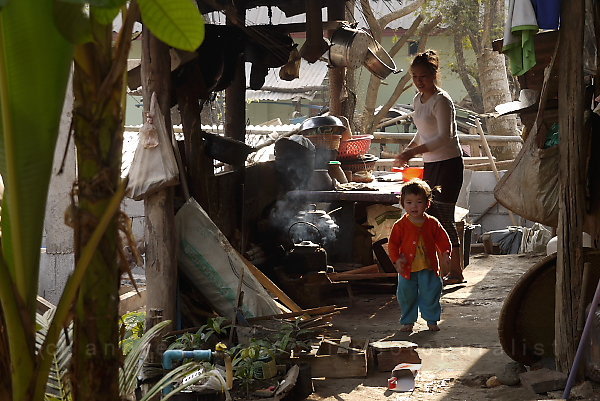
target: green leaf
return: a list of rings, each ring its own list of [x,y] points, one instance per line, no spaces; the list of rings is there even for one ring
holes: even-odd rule
[[[139,361],[145,358],[149,349],[151,341],[161,335],[163,329],[165,329],[172,321],[166,320],[155,325],[142,336],[141,341],[135,345],[127,355],[124,361],[122,370],[119,376],[119,391],[122,396],[126,396],[132,393],[137,385],[137,378],[143,366]]]
[[[53,1],[34,2],[20,0],[7,3],[0,14],[0,104],[2,108],[0,135],[0,169],[6,190],[4,195],[2,207],[2,246],[8,267],[14,278],[16,290],[26,304],[32,319],[34,315],[38,283],[39,259],[46,200],[60,118],[74,49],[57,30],[53,17]]]
[[[0,0],[0,9],[1,11],[2,7],[6,6],[9,0]]]
[[[68,3],[77,4],[82,4],[80,5],[88,4],[93,7],[109,8],[113,9],[114,8],[120,8],[125,4],[127,0],[61,0]]]
[[[115,19],[120,11],[120,7],[111,8],[93,7],[91,15],[94,20],[103,25],[107,25],[112,24]]]
[[[198,9],[197,5],[191,0],[138,0],[143,22],[146,27],[159,39],[169,45],[176,48],[188,51],[194,51],[200,46],[204,39],[204,20]]]
[[[89,17],[84,11],[83,5],[68,3],[61,1],[54,1],[54,18],[56,26],[62,35],[72,44],[82,44],[92,41],[91,28]]]

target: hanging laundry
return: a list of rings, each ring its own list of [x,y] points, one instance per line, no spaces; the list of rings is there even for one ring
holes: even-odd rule
[[[545,30],[555,30],[559,29],[560,16],[561,8],[561,0],[531,0],[534,8],[538,27]]]
[[[535,12],[531,0],[510,0],[509,5],[509,11],[505,25],[504,38],[502,52],[508,56],[512,74],[517,76],[522,75],[533,67],[536,63],[535,47],[534,38],[538,30],[538,27]]]

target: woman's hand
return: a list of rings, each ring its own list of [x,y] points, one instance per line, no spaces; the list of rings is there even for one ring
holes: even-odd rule
[[[408,166],[408,162],[414,155],[412,150],[409,149],[404,151],[397,155],[394,161],[394,167],[404,167]]]

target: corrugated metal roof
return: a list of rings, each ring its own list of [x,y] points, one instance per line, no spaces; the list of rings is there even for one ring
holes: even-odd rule
[[[271,139],[276,139],[282,134],[290,132],[300,126],[300,124],[284,124],[282,125],[250,125],[246,127],[246,143],[255,147]],[[127,176],[139,141],[139,130],[142,125],[126,126],[124,133],[122,154],[121,177]],[[263,161],[272,160],[273,156],[273,144],[261,149],[256,153],[249,155],[248,162],[253,163]],[[201,129],[208,132],[222,134],[224,129],[223,125],[202,125]],[[182,130],[182,126],[172,126],[177,140],[183,140]]]
[[[279,89],[304,91],[307,88],[314,88],[319,87],[323,84],[323,80],[327,75],[328,68],[326,63],[322,61],[318,61],[312,64],[308,63],[306,60],[302,59],[299,74],[299,78],[289,81],[284,80],[279,77],[280,68],[274,68],[270,69],[265,79],[264,87],[274,90]],[[245,62],[246,83],[248,87],[250,80],[251,63]]]
[[[269,19],[269,14],[268,7],[257,7],[246,11],[246,25],[262,25],[270,23],[274,25],[306,22],[306,14],[301,14],[288,18],[278,7],[272,7],[272,15]],[[375,1],[371,0],[371,6],[374,16],[378,19],[385,15],[402,8],[413,1],[401,0],[379,0]],[[392,29],[408,29],[418,14],[416,13],[411,13],[388,24],[387,28]],[[362,11],[361,7],[357,5],[354,11],[354,16],[359,28],[369,28]],[[327,9],[323,7],[322,12],[323,21],[328,21]],[[219,17],[223,22],[225,16]]]
[[[284,92],[256,90],[246,90],[246,101],[272,101],[287,100],[298,101],[302,99],[313,101],[316,95],[316,91],[310,92],[300,92],[294,93]]]
[[[295,23],[301,23],[306,21],[306,14],[299,14],[288,18],[278,7],[271,7],[271,17],[269,17],[269,7],[262,6],[246,10],[246,26],[271,24],[275,25]],[[371,6],[374,16],[378,19],[385,15],[402,8],[415,0],[370,0]],[[411,13],[388,24],[387,28],[392,29],[408,29],[418,14],[416,13]],[[217,24],[225,24],[225,17],[223,13],[217,12],[206,14],[207,22]],[[358,28],[368,28],[361,7],[357,5],[354,12],[354,19],[358,22]],[[323,21],[328,21],[327,9],[323,7],[322,12]]]
[[[271,68],[265,78],[265,83],[261,90],[252,90],[248,89],[246,92],[246,100],[292,100],[303,99],[314,100],[315,92],[322,89],[323,82],[328,73],[327,63],[320,61],[311,64],[302,58],[300,69],[299,78],[289,81],[284,80],[279,77],[280,68]],[[247,88],[249,86],[252,63],[245,63]]]

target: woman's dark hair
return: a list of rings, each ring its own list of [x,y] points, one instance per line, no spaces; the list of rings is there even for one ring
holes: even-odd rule
[[[416,178],[411,180],[407,183],[402,186],[400,198],[400,204],[403,205],[404,203],[405,196],[409,194],[414,195],[423,196],[427,202],[432,201],[432,191],[428,184],[424,181],[420,179]]]
[[[439,59],[437,53],[433,50],[430,49],[416,55],[411,64],[411,68],[415,66],[422,66],[429,70],[434,77],[436,83],[439,79]]]

